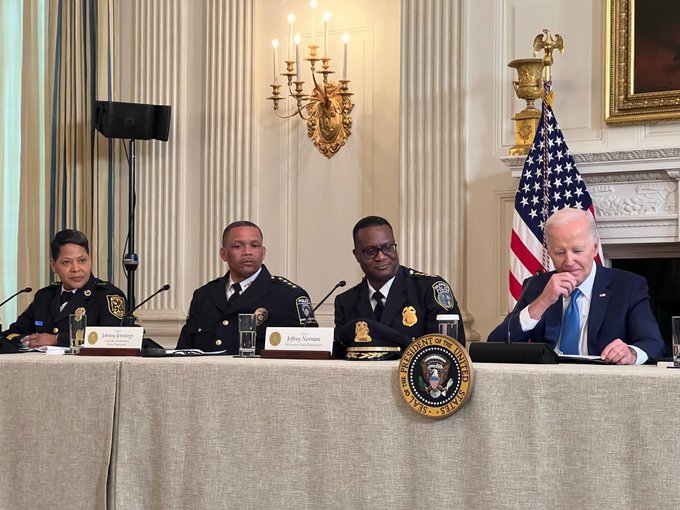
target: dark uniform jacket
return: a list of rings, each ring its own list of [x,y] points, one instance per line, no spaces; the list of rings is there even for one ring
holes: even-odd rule
[[[227,304],[226,292],[229,273],[206,284],[194,292],[186,322],[181,331],[177,345],[178,349],[196,348],[205,351],[217,351],[226,350],[226,354],[239,354],[238,322],[238,314],[256,313],[257,325],[257,353],[263,348],[266,327],[284,327],[317,326],[313,313],[310,299],[306,291],[283,277],[271,275],[263,264],[260,275],[237,297]]]
[[[380,323],[389,326],[413,339],[426,334],[439,332],[436,318],[437,314],[458,314],[461,319],[459,323],[459,342],[464,345],[465,335],[460,310],[448,283],[440,277],[424,274],[408,268],[400,266],[389,292],[381,318]],[[335,302],[335,324],[337,332],[345,324],[355,319],[376,319],[368,295],[368,283],[365,276],[359,284],[336,297]]]
[[[33,301],[28,307],[3,334],[10,340],[22,338],[27,335],[35,333],[48,333],[57,335],[57,346],[69,346],[69,314],[75,313],[78,308],[84,308],[87,313],[87,326],[119,326],[125,314],[125,296],[122,291],[107,281],[102,281],[92,275],[85,285],[77,290],[61,312],[60,306],[61,282],[56,282],[37,291]]]
[[[666,347],[650,305],[647,282],[643,277],[623,270],[606,268],[598,265],[593,285],[587,327],[588,355],[600,355],[606,346],[617,338],[644,351],[652,361],[666,355]],[[526,332],[522,331],[519,318],[520,312],[541,294],[555,271],[529,278],[524,283],[525,288],[520,300],[506,319],[489,334],[488,341],[495,342],[506,342],[509,334],[513,342],[544,342],[554,349],[561,335],[563,299],[559,299],[545,311],[541,319],[533,329]]]

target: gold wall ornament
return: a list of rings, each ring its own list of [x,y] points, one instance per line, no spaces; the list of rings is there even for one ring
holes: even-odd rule
[[[527,102],[526,108],[513,116],[515,137],[515,145],[509,149],[509,155],[527,155],[534,137],[540,117],[540,112],[534,105],[535,100],[541,97],[543,86],[542,76],[544,67],[543,62],[539,57],[529,59],[517,59],[510,62],[509,67],[516,69],[518,76],[518,80],[512,82],[517,96]]]
[[[544,51],[543,64],[545,67],[545,81],[551,81],[551,68],[553,61],[552,53],[555,49],[559,50],[562,55],[564,54],[564,46],[563,39],[560,34],[555,34],[554,39],[549,29],[543,29],[543,31],[536,36],[533,43],[533,53],[534,57],[542,50]]]
[[[295,110],[289,114],[279,114],[279,102],[287,98],[281,94],[281,85],[277,83],[271,84],[272,90],[272,95],[266,99],[273,101],[274,113],[280,118],[290,118],[299,115],[302,119],[307,121],[308,135],[321,154],[330,159],[344,145],[351,134],[352,120],[350,114],[354,106],[351,100],[353,94],[349,92],[349,86],[350,80],[342,79],[337,82],[329,80],[329,75],[336,73],[330,69],[330,57],[317,57],[317,45],[309,45],[310,54],[309,58],[303,59],[310,63],[311,73],[314,86],[311,95],[306,95],[303,89],[304,81],[300,81],[300,70],[295,71],[297,61],[291,60],[286,60],[286,72],[280,75],[287,77],[288,97],[293,98],[296,104]],[[321,62],[321,70],[316,70],[317,62]],[[317,75],[322,75],[322,80],[317,82]]]

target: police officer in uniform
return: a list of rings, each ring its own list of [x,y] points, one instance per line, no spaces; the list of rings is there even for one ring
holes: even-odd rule
[[[438,332],[436,317],[439,314],[457,314],[461,317],[459,307],[447,282],[439,276],[431,276],[400,265],[392,228],[386,219],[376,216],[369,216],[358,221],[353,230],[354,247],[353,252],[365,275],[359,284],[337,296],[335,300],[335,318],[336,334],[346,324],[356,319],[371,319],[390,327],[412,339],[431,333]],[[459,323],[459,342],[465,344],[465,335],[461,319]]]
[[[177,349],[196,348],[205,351],[226,351],[226,354],[239,354],[238,314],[255,314],[257,326],[257,353],[263,348],[266,328],[270,326],[288,327],[317,326],[313,313],[310,299],[306,291],[283,277],[271,275],[263,263],[266,251],[261,230],[257,225],[249,221],[236,221],[227,226],[223,232],[220,256],[228,265],[229,270],[225,275],[206,284],[194,292],[186,322],[181,331],[177,345]]]
[[[125,294],[111,283],[100,280],[92,275],[88,240],[82,232],[68,229],[58,232],[50,243],[51,255],[51,269],[61,280],[37,291],[31,304],[2,335],[11,341],[20,339],[23,344],[32,347],[51,345],[69,346],[69,315],[83,312],[87,314],[87,324],[91,326],[119,326],[125,313]]]

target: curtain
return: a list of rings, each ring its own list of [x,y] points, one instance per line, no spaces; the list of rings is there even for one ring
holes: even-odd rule
[[[104,279],[116,281],[120,273],[118,261],[121,257],[117,232],[125,230],[126,222],[121,220],[128,212],[120,207],[123,201],[116,199],[123,186],[127,190],[126,174],[120,164],[121,156],[114,151],[114,141],[106,139],[94,129],[93,120],[95,100],[112,100],[113,86],[115,34],[114,25],[117,19],[117,3],[113,0],[50,0],[50,23],[48,79],[50,87],[48,157],[49,174],[47,183],[49,210],[49,239],[60,229],[71,228],[82,230],[90,240],[93,273]]]
[[[127,211],[118,197],[126,195],[127,186],[124,156],[114,149],[114,144],[97,133],[93,126],[93,108],[95,99],[111,100],[118,89],[114,83],[118,8],[116,0],[0,0],[0,233],[0,301],[26,285],[36,290],[54,278],[49,271],[49,241],[56,231],[66,228],[80,229],[89,237],[94,275],[116,282],[122,271],[116,261],[121,258],[120,231],[126,230]],[[0,308],[0,320],[6,327],[32,299],[29,294]]]

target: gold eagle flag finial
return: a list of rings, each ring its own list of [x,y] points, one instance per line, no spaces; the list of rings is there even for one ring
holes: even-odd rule
[[[543,61],[545,73],[545,81],[551,81],[551,66],[553,62],[553,58],[552,54],[554,50],[559,50],[562,55],[564,54],[564,45],[562,36],[556,33],[554,39],[549,29],[543,29],[543,31],[536,36],[533,43],[533,52],[534,58],[542,49],[545,53],[544,54]]]

